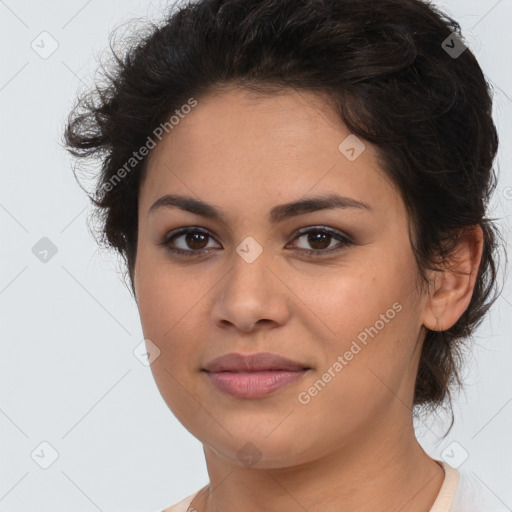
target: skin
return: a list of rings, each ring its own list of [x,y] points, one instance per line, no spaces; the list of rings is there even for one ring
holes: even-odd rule
[[[403,201],[378,164],[377,155],[370,143],[358,158],[350,162],[337,148],[349,133],[322,95],[289,90],[280,94],[262,95],[227,86],[216,93],[199,99],[196,107],[151,151],[139,198],[139,232],[134,282],[144,336],[161,350],[151,366],[160,393],[176,418],[203,444],[210,484],[191,504],[197,511],[325,511],[429,511],[445,478],[443,468],[426,454],[415,437],[412,420],[413,390],[425,328],[442,331],[454,324],[469,304],[482,251],[482,234],[479,227],[462,239],[457,251],[457,268],[430,274],[432,284],[426,294],[418,287],[418,271],[409,241],[407,217]],[[211,359],[229,352],[253,353],[263,351],[275,352],[312,368],[302,379],[260,399],[234,398],[214,388],[200,369]],[[278,204],[334,193],[368,203],[372,210],[352,208],[325,209],[298,215],[273,225],[268,220],[269,210]],[[298,402],[298,395],[316,383],[365,328],[373,326],[397,302],[402,308],[306,405]],[[226,216],[225,222],[169,207],[149,212],[151,205],[164,194],[184,194],[217,206]],[[168,245],[203,254],[190,257],[173,255],[160,243],[171,231],[185,227],[199,227],[211,237],[187,244],[183,235]],[[329,235],[323,243],[295,232],[302,227],[328,227],[356,242],[345,246]],[[251,264],[238,255],[235,249],[250,235],[264,250]],[[236,455],[249,442],[260,457],[256,464],[245,463]],[[306,255],[306,249],[327,250],[338,247],[342,250],[318,256]]]

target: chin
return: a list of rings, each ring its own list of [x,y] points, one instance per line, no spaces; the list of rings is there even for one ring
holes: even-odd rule
[[[223,431],[220,437],[216,436],[212,438],[211,431],[203,436],[198,432],[194,434],[203,444],[225,460],[243,467],[255,467],[259,469],[272,469],[292,467],[310,461],[315,451],[311,446],[305,445],[299,437],[288,430],[276,427],[282,419],[273,425],[275,430],[269,429],[258,430],[253,428],[251,433],[241,427],[237,430],[225,424],[226,429],[232,436]],[[313,436],[306,436],[309,440]]]

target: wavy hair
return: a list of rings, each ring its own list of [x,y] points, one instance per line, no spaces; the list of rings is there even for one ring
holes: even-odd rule
[[[145,172],[147,157],[140,160],[131,171],[105,193],[107,183],[148,139],[149,135],[192,97],[197,98],[230,84],[268,95],[288,88],[327,94],[340,119],[351,132],[375,145],[384,171],[402,195],[411,224],[410,238],[422,282],[426,283],[426,271],[446,264],[461,234],[475,225],[481,226],[484,236],[483,254],[471,302],[455,324],[445,331],[426,331],[415,387],[414,404],[435,408],[449,398],[451,384],[461,385],[459,374],[464,339],[469,339],[498,295],[496,285],[499,230],[486,215],[487,205],[497,182],[493,167],[499,139],[492,117],[491,89],[469,47],[457,56],[447,50],[463,43],[459,24],[429,2],[418,0],[202,0],[174,5],[160,24],[154,23],[124,39],[120,56],[110,43],[113,56],[96,87],[80,95],[69,115],[63,137],[68,152],[85,162],[95,155],[101,158],[101,171],[97,176],[95,193],[90,197],[100,228],[98,243],[116,250],[124,260],[134,296],[133,274],[136,257],[139,184]]]

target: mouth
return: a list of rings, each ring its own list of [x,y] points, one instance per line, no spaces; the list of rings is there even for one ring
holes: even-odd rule
[[[282,388],[302,378],[313,369],[309,365],[289,359],[277,354],[266,352],[247,354],[233,352],[211,360],[202,370],[209,382],[222,392],[238,398],[259,398],[269,395]]]
[[[265,352],[250,354],[245,354],[233,352],[214,359],[207,363],[202,369],[209,372],[221,372],[225,371],[238,372],[282,371],[300,371],[306,369],[310,369],[309,365],[298,362],[273,353]]]
[[[312,368],[297,369],[299,370],[275,369],[266,369],[255,371],[226,371],[210,372],[203,370],[209,381],[213,385],[222,392],[238,398],[260,398],[269,395],[286,386],[303,378]]]

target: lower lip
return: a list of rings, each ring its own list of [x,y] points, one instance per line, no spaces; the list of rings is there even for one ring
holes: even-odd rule
[[[303,377],[308,370],[299,370],[295,371],[281,370],[268,370],[266,371],[240,372],[205,372],[212,383],[220,390],[230,395],[240,398],[258,398],[268,395],[281,388]]]

